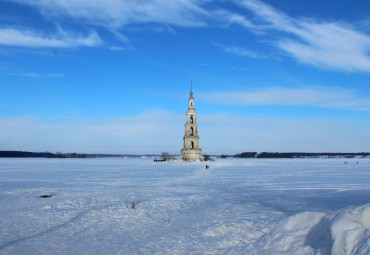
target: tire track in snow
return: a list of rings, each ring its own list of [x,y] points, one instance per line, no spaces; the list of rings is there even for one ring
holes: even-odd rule
[[[81,212],[80,212],[74,217],[73,217],[65,222],[64,222],[60,224],[49,228],[36,234],[20,238],[15,240],[9,241],[5,243],[0,245],[0,251],[5,249],[8,247],[24,241],[42,236],[42,235],[57,231],[58,230],[63,228],[70,224],[74,223],[77,220],[81,218],[89,212],[91,210],[86,210]]]

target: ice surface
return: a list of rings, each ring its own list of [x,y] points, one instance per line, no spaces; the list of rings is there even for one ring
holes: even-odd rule
[[[222,159],[209,163],[211,169],[205,170],[205,163],[180,161],[155,163],[149,158],[132,159],[112,158],[92,159],[0,159],[0,254],[259,254],[370,254],[370,168],[369,159],[352,159],[345,165],[341,159]],[[54,195],[50,197],[39,198],[43,195]]]

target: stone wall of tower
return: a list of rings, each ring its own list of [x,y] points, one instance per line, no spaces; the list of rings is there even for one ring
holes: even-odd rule
[[[199,147],[199,141],[197,121],[193,95],[192,91],[191,90],[190,95],[188,102],[188,108],[186,114],[185,134],[183,140],[184,138],[184,146],[182,150],[182,159],[185,160],[191,160],[189,161],[197,160],[201,160],[201,150]]]

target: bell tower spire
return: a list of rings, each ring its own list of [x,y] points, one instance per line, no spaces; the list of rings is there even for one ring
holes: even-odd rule
[[[192,78],[190,81],[191,88],[190,86],[190,96],[188,100],[188,108],[186,114],[185,134],[183,140],[184,138],[184,146],[182,150],[182,159],[185,160],[189,161],[197,160],[201,160],[201,150],[199,147],[199,143],[198,128],[196,120],[196,111],[194,105],[194,101],[192,87]]]
[[[190,86],[191,84],[190,91],[190,98],[193,98],[192,85],[192,77],[190,80]]]

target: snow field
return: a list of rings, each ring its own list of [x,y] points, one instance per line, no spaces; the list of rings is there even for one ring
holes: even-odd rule
[[[370,254],[370,165],[367,159],[355,159],[346,166],[341,159],[229,159],[210,162],[211,169],[205,170],[205,163],[167,162],[153,163],[151,158],[137,159],[0,159],[0,254],[297,254]],[[49,198],[38,198],[44,194],[54,194]]]

